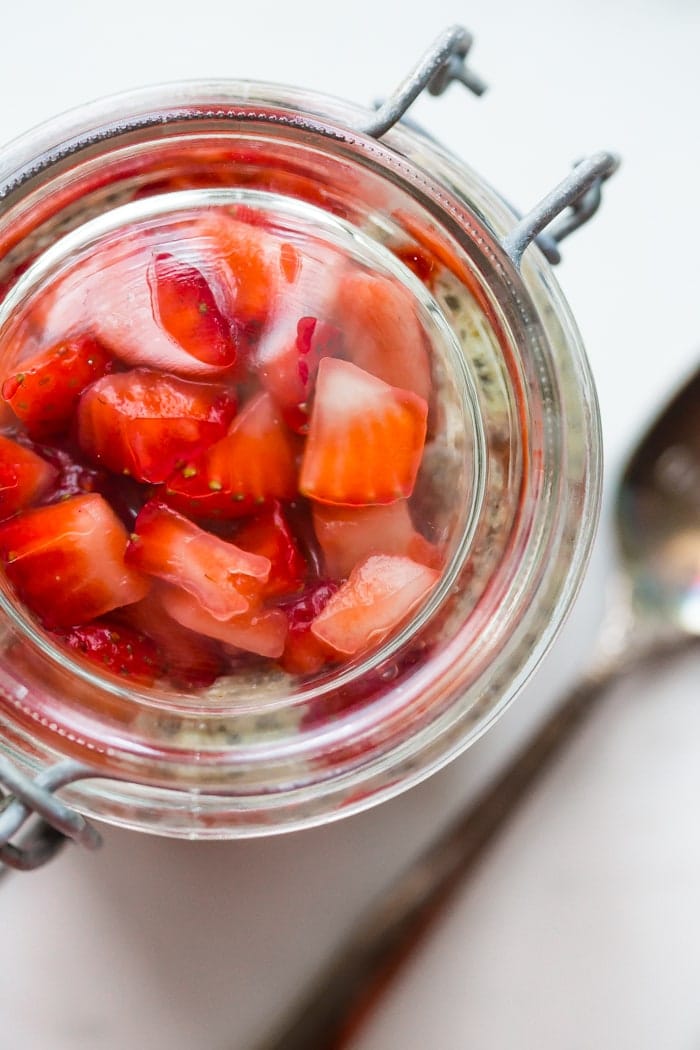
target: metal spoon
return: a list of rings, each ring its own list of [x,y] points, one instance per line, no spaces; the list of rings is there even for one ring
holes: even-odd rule
[[[664,660],[700,641],[700,371],[696,372],[655,421],[631,457],[621,479],[616,500],[616,527],[620,551],[618,574],[590,669],[493,783],[371,904],[318,979],[311,985],[273,1037],[256,1050],[342,1050],[387,985],[489,845],[573,736],[610,686],[644,664]]]

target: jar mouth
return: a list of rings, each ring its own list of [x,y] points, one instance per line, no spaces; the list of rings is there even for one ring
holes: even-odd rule
[[[175,151],[211,156],[215,145],[235,139],[255,145],[255,164],[265,173],[264,151],[272,148],[321,181],[330,209],[281,193],[288,214],[322,225],[329,237],[360,246],[406,286],[433,323],[448,329],[444,342],[465,402],[472,457],[466,504],[453,533],[448,563],[435,590],[410,623],[366,659],[294,694],[292,707],[301,711],[320,700],[350,695],[357,684],[399,666],[394,686],[307,724],[273,722],[290,704],[289,695],[271,695],[263,704],[252,690],[237,713],[261,719],[254,732],[227,736],[221,729],[232,709],[214,706],[203,732],[201,702],[167,693],[126,689],[71,660],[21,615],[11,598],[0,593],[0,607],[9,622],[68,676],[123,703],[135,700],[151,713],[136,727],[113,726],[101,737],[99,723],[74,706],[58,740],[55,695],[33,706],[5,691],[13,738],[24,753],[29,735],[34,754],[78,756],[98,766],[101,774],[132,781],[138,787],[92,784],[72,788],[72,796],[84,810],[131,827],[155,824],[166,833],[208,835],[224,837],[302,826],[364,808],[421,779],[473,742],[505,707],[550,644],[577,590],[593,537],[600,498],[600,436],[595,396],[577,331],[549,268],[534,247],[519,275],[498,242],[515,218],[494,192],[435,145],[409,129],[395,129],[379,144],[347,129],[363,111],[293,89],[233,83],[158,89],[106,103],[101,113],[52,130],[38,160],[27,153],[38,145],[36,134],[14,148],[14,179],[5,165],[6,203],[0,213],[0,243],[26,245],[33,208],[42,214],[41,231],[54,222],[53,201],[63,193],[68,234],[50,244],[7,294],[0,318],[10,315],[59,259],[126,222],[177,210],[252,200],[260,208],[280,206],[280,186],[266,187],[240,161],[237,171],[251,182],[163,191],[131,201],[147,154],[156,158],[153,176],[172,171]],[[448,280],[435,297],[382,240],[392,222],[401,223],[405,236],[437,253],[459,290],[460,304],[451,307]],[[184,830],[172,816],[184,794],[195,791],[200,814]],[[480,355],[465,350],[456,332],[492,348]],[[416,664],[401,663],[417,638],[427,656]],[[89,198],[95,216],[81,221],[76,203]],[[157,798],[170,816],[148,816],[149,799]],[[371,199],[358,228],[355,195]],[[506,518],[488,527],[487,513],[497,516],[500,501]],[[84,156],[74,149],[77,134],[85,140]],[[471,595],[468,575],[483,574]],[[163,724],[166,714],[177,728],[168,734]],[[474,570],[476,547],[486,566]],[[352,192],[340,176],[352,171]],[[384,190],[393,205],[382,214]],[[322,172],[319,156],[332,157]],[[497,548],[489,562],[488,543]]]
[[[290,694],[290,678],[280,674],[278,691],[261,699],[258,688],[237,690],[224,707],[211,695],[190,695],[157,686],[143,689],[97,672],[52,639],[6,589],[0,588],[0,609],[38,650],[88,685],[122,699],[201,718],[212,712],[218,717],[267,711],[293,703],[301,706],[355,682],[380,666],[385,666],[435,614],[461,572],[473,540],[484,495],[486,447],[473,381],[456,341],[439,306],[424,284],[386,246],[371,240],[344,219],[324,212],[310,203],[264,191],[236,188],[182,190],[151,196],[114,208],[76,228],[47,249],[19,278],[0,306],[0,344],[5,336],[11,341],[13,325],[22,314],[22,309],[43,286],[92,253],[98,252],[104,239],[128,229],[133,231],[160,218],[176,221],[206,211],[241,205],[279,220],[282,211],[291,231],[296,226],[310,227],[335,248],[362,259],[364,263],[402,284],[410,293],[419,310],[441,336],[440,346],[463,394],[464,424],[472,433],[468,492],[455,533],[450,539],[448,560],[435,589],[407,623],[359,661],[328,671],[319,682],[304,683]]]

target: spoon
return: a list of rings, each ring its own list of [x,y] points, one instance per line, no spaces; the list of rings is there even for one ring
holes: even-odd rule
[[[342,1050],[399,969],[492,842],[573,737],[611,685],[644,665],[667,659],[700,641],[700,371],[695,373],[654,422],[630,458],[620,482],[616,500],[616,529],[620,554],[618,572],[590,667],[505,769],[366,910],[319,978],[308,988],[273,1037],[258,1046],[256,1050]]]

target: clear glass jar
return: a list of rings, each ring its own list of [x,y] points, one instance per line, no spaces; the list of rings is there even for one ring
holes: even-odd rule
[[[438,426],[426,470],[434,471],[448,496],[441,511],[450,541],[450,561],[429,601],[400,633],[368,657],[307,682],[277,674],[213,688],[204,696],[128,687],[72,660],[22,611],[5,582],[0,591],[0,714],[3,752],[28,772],[72,756],[94,768],[96,776],[73,785],[64,795],[80,811],[123,826],[190,838],[242,837],[318,824],[366,808],[418,782],[469,746],[502,712],[548,649],[576,593],[594,536],[600,499],[601,445],[595,393],[576,326],[548,265],[534,246],[517,269],[500,243],[516,222],[512,210],[474,173],[416,130],[397,126],[379,141],[351,130],[367,115],[357,107],[303,91],[241,81],[168,86],[125,95],[80,109],[24,136],[5,150],[0,168],[0,281],[6,294],[0,314],[0,333],[8,332],[37,283],[122,223],[233,200],[277,207],[291,222],[311,223],[344,249],[360,252],[404,282],[442,351],[434,361]],[[426,264],[438,273],[430,293],[418,277]]]

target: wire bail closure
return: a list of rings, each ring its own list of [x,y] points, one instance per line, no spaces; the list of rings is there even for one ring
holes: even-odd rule
[[[55,796],[53,792],[77,780],[98,775],[88,767],[72,760],[64,761],[40,772],[34,780],[22,773],[4,757],[0,756],[0,877],[10,868],[21,871],[34,870],[53,858],[69,838],[92,851],[101,845],[101,835],[86,819]],[[27,825],[17,844],[10,841]]]
[[[501,243],[516,268],[520,267],[525,249],[534,241],[552,266],[562,261],[558,245],[567,237],[586,223],[597,211],[602,199],[602,185],[619,167],[619,158],[615,154],[601,152],[576,163],[572,172],[521,219]],[[380,138],[405,117],[409,108],[426,89],[433,96],[440,96],[454,80],[460,82],[476,95],[481,96],[487,89],[487,84],[465,63],[475,38],[463,27],[456,25],[444,31],[431,45],[415,67],[387,100],[379,105],[372,118],[358,126],[357,130],[372,137]],[[558,215],[559,221],[547,229]]]

